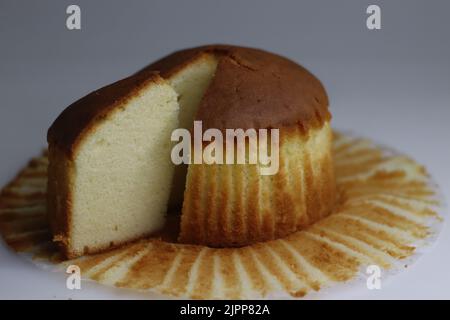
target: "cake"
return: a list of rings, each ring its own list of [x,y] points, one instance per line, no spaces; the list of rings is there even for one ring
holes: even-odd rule
[[[281,237],[298,230],[329,214],[334,206],[335,186],[331,150],[332,137],[327,95],[320,81],[305,69],[288,59],[262,50],[224,45],[213,45],[178,51],[152,64],[128,78],[91,94],[69,107],[53,124],[48,135],[50,153],[49,180],[49,203],[50,218],[55,240],[61,244],[67,257],[73,257],[102,250],[151,234],[163,225],[166,210],[181,211],[179,242],[219,247],[240,246]],[[174,166],[170,160],[170,132],[177,127],[192,129],[194,120],[201,121],[204,129],[279,129],[279,171],[273,175],[260,175],[261,164],[194,164]],[[123,139],[103,153],[97,150],[99,137],[113,141],[119,132]],[[142,124],[132,130],[122,130],[120,122],[125,127],[134,121],[133,117]],[[134,108],[130,105],[148,94],[151,98],[140,103],[141,108]],[[97,131],[104,126],[117,130],[102,134]],[[125,168],[119,180],[114,170],[117,166]],[[118,156],[126,166],[107,160]],[[145,174],[126,174],[128,170],[135,172],[139,166]],[[93,161],[102,171],[93,170],[89,161]],[[135,110],[131,118],[125,116],[128,110]],[[123,114],[123,118],[114,119],[114,114]],[[125,153],[122,144],[130,148]],[[136,152],[140,147],[144,150],[142,154]]]
[[[281,237],[300,229],[329,214],[334,204],[335,194],[335,185],[331,151],[332,136],[327,94],[321,82],[308,71],[291,60],[262,50],[231,46],[217,45],[190,49],[176,52],[144,69],[158,72],[171,83],[190,83],[191,69],[204,70],[202,84],[198,89],[202,92],[202,99],[183,101],[183,97],[195,91],[195,87],[174,86],[180,97],[180,124],[190,130],[194,120],[202,121],[203,129],[216,128],[223,130],[230,128],[280,128],[280,171],[274,175],[261,175],[259,165],[239,165],[193,164],[189,165],[186,183],[183,175],[177,176],[174,190],[185,190],[183,200],[179,242],[222,247],[240,246]],[[171,203],[171,207],[175,207],[181,203]],[[216,65],[210,59],[215,59]]]
[[[136,76],[130,77],[95,91],[71,105],[59,116],[48,131],[49,153],[48,184],[48,215],[54,239],[61,246],[66,257],[70,258],[107,249],[149,235],[163,226],[170,192],[170,182],[173,176],[174,168],[170,160],[171,143],[170,138],[171,133],[178,125],[178,116],[179,110],[176,93],[170,85],[156,73],[144,72]]]

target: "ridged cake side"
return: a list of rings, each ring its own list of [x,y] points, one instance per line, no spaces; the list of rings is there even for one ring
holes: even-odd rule
[[[332,135],[330,126],[327,121],[322,127],[304,132],[300,126],[294,126],[280,129],[279,172],[274,175],[260,175],[259,165],[221,165],[193,164],[189,166],[182,213],[179,241],[184,243],[201,244],[219,247],[238,246],[279,238],[303,228],[328,215],[335,203],[335,181],[331,151]]]

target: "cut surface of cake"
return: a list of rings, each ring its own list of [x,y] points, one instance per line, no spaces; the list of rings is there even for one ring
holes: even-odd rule
[[[206,53],[200,53],[192,57],[181,67],[175,68],[171,62],[166,63],[164,60],[146,69],[145,71],[152,70],[159,71],[164,78],[169,82],[177,93],[179,98],[178,101],[180,106],[179,121],[179,128],[191,129],[199,105],[204,93],[215,73],[217,65],[217,60],[214,55]],[[175,211],[179,210],[182,205],[188,166],[184,163],[176,166],[173,180],[171,196],[169,202],[169,208]]]
[[[332,138],[327,95],[320,81],[305,69],[288,59],[262,50],[224,45],[213,45],[178,51],[152,64],[128,78],[91,94],[72,105],[57,119],[49,131],[50,166],[49,171],[49,215],[56,242],[60,242],[67,256],[72,257],[101,250],[151,234],[163,225],[167,207],[181,212],[180,233],[178,238],[179,242],[220,247],[240,246],[281,237],[298,230],[329,214],[333,208],[335,196],[334,170],[332,166],[331,144]],[[173,166],[170,156],[172,144],[170,137],[172,131],[177,128],[192,129],[194,120],[202,122],[203,129],[279,129],[279,171],[273,175],[260,175],[260,164],[194,164]],[[96,98],[104,93],[108,99]]]
[[[178,125],[178,106],[176,93],[168,83],[156,74],[147,72],[115,83],[92,93],[68,107],[53,124],[48,133],[49,149],[48,212],[55,240],[61,244],[65,254],[69,258],[106,249],[143,237],[161,228],[164,222],[174,168],[170,160],[170,134]]]

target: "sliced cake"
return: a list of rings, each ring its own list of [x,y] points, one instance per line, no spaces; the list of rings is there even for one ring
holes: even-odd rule
[[[62,246],[65,255],[69,258],[106,249],[149,235],[163,226],[169,197],[174,168],[170,158],[171,143],[170,138],[171,132],[178,127],[178,111],[177,94],[170,85],[157,74],[150,72],[144,72],[93,92],[70,106],[63,112],[49,129],[48,212],[55,240]]]
[[[335,188],[331,149],[332,137],[327,95],[320,81],[305,69],[288,59],[262,50],[231,46],[215,45],[195,48],[176,52],[154,63],[132,76],[88,95],[65,110],[49,130],[50,167],[49,172],[49,212],[55,238],[62,246],[67,256],[72,257],[105,249],[148,235],[162,227],[167,206],[181,213],[179,241],[218,247],[241,246],[284,236],[302,228],[329,214],[334,206]],[[170,135],[175,128],[192,129],[194,120],[201,121],[204,130],[211,129],[279,129],[279,168],[275,175],[261,175],[261,164],[195,164],[176,166],[175,173],[170,157],[172,145]]]

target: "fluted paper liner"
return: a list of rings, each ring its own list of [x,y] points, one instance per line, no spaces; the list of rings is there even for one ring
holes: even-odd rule
[[[335,134],[334,147],[334,162],[336,171],[339,199],[333,214],[305,229],[281,239],[256,244],[240,248],[217,249],[203,246],[179,244],[158,235],[111,251],[63,262],[52,242],[47,223],[45,202],[47,159],[46,155],[33,159],[0,194],[0,230],[6,243],[17,252],[33,257],[33,261],[64,272],[67,265],[79,265],[83,278],[95,280],[103,284],[172,296],[203,299],[227,299],[302,297],[312,292],[354,279],[366,282],[360,275],[365,265],[378,265],[381,269],[398,270],[411,262],[418,254],[418,250],[435,240],[443,220],[439,213],[442,207],[437,189],[427,174],[424,168],[411,159],[376,145],[370,141],[345,134]]]

